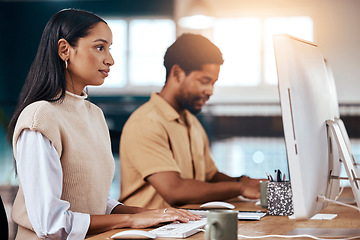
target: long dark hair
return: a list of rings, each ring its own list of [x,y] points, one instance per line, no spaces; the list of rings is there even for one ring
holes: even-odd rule
[[[74,9],[64,9],[54,14],[45,27],[41,38],[36,56],[31,66],[20,95],[18,103],[11,120],[9,124],[8,137],[10,144],[16,123],[20,114],[25,107],[34,102],[42,100],[51,101],[60,101],[64,99],[66,89],[65,70],[65,66],[64,61],[58,56],[58,40],[65,39],[72,47],[76,46],[79,39],[87,36],[96,23],[105,22],[102,18],[92,13],[86,11]]]

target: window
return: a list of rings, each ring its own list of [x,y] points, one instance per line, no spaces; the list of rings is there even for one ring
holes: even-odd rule
[[[111,67],[111,70],[108,77],[102,86],[105,87],[124,87],[127,82],[127,60],[126,62],[127,54],[127,22],[124,20],[107,20],[107,22],[112,31],[113,35],[113,43],[110,50],[115,62],[115,67]]]
[[[219,47],[223,54],[223,57],[225,61],[221,69],[219,77],[218,85],[223,86],[256,86],[260,84],[261,74],[260,76],[261,69],[259,56],[261,55],[261,23],[259,19],[255,18],[242,18],[238,19],[218,19],[215,24],[213,33],[214,37],[214,43]]]
[[[313,23],[311,17],[279,17],[275,18],[225,18],[216,20],[213,31],[213,40],[223,53],[225,61],[220,72],[218,86],[248,86],[273,85],[277,85],[277,78],[272,38],[273,34],[286,33],[306,40],[313,41]]]
[[[163,65],[163,57],[166,50],[175,40],[175,27],[172,20],[134,20],[130,22],[129,41],[129,85],[149,85],[162,86],[165,81],[165,69]]]
[[[285,143],[283,138],[250,137],[235,137],[232,138],[216,141],[212,144],[211,149],[212,155],[217,167],[219,168],[219,171],[227,174],[233,177],[239,176],[245,174],[254,178],[266,178],[265,172],[273,174],[274,169],[282,169],[280,170],[288,176],[288,170]]]
[[[309,41],[313,41],[313,20],[309,17],[278,17],[276,18],[271,18],[265,19],[264,24],[264,81],[268,84],[277,84],[277,77],[272,36],[275,34],[286,33]]]
[[[111,53],[114,59],[115,63],[110,72],[109,77],[105,79],[105,83],[100,87],[90,87],[89,90],[94,92],[103,89],[128,89],[132,87],[143,86],[162,86],[165,81],[165,69],[163,65],[163,57],[166,50],[175,40],[175,23],[169,19],[107,19],[106,20],[113,33],[113,43],[111,47]]]
[[[212,97],[212,101],[228,99],[234,102],[239,101],[278,101],[277,88],[276,90],[277,78],[272,35],[282,33],[286,33],[306,40],[313,41],[313,22],[311,18],[306,16],[295,16],[293,17],[279,17],[263,18],[255,17],[233,18],[219,18],[215,20],[215,24],[208,37],[219,47],[223,54],[225,61],[221,69],[215,95]],[[92,91],[99,93],[112,92],[116,94],[149,94],[153,91],[159,91],[165,80],[165,69],[163,65],[163,57],[166,50],[176,39],[176,27],[174,21],[170,19],[107,19],[108,23],[113,32],[113,43],[111,52],[116,63],[112,68],[109,76],[101,87],[88,88]]]

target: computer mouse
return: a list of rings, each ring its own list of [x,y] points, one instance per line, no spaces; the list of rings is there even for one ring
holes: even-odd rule
[[[156,237],[156,235],[147,231],[141,230],[126,230],[117,233],[110,237],[113,239],[155,239]]]
[[[228,209],[234,209],[235,207],[235,206],[229,203],[225,202],[218,201],[214,201],[212,202],[208,202],[201,205],[200,208],[213,209],[222,209],[220,208],[225,209],[223,208]]]

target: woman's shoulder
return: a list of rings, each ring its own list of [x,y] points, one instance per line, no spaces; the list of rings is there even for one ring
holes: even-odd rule
[[[88,100],[85,100],[86,103],[89,109],[91,109],[93,111],[99,112],[103,113],[102,109],[97,105],[94,103]]]
[[[18,121],[22,119],[26,121],[27,122],[31,121],[32,122],[37,122],[41,121],[46,120],[52,121],[57,119],[60,116],[58,116],[55,103],[46,101],[44,100],[40,100],[42,101],[37,101],[30,104],[23,109],[19,117]]]
[[[22,112],[32,113],[31,112],[35,113],[40,111],[41,112],[53,111],[54,107],[54,104],[50,102],[43,100],[40,101],[37,101],[30,104],[24,108],[24,110]]]

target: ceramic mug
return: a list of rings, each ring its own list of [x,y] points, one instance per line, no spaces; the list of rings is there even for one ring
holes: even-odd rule
[[[267,198],[267,187],[268,181],[261,181],[260,184],[260,203],[261,207],[266,208],[268,207]]]
[[[207,223],[205,229],[205,240],[238,240],[237,232],[238,234],[238,211],[232,210],[212,210],[207,213]]]

